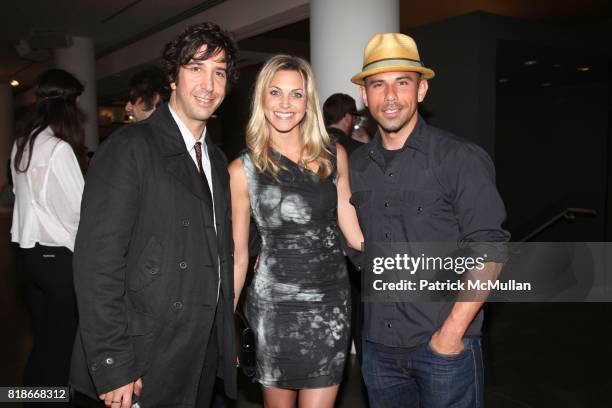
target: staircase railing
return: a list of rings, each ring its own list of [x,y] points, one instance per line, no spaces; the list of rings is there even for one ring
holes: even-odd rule
[[[597,216],[597,212],[594,209],[584,208],[567,207],[532,231],[532,232],[523,237],[519,242],[524,242],[528,241],[560,220],[564,219],[568,222],[573,222],[577,216],[586,217],[593,217]]]

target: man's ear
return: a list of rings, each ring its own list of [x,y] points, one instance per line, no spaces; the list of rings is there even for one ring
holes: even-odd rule
[[[418,101],[419,103],[423,101],[424,100],[428,90],[428,81],[424,79],[422,79],[419,81],[417,93]]]
[[[170,82],[170,87],[174,92],[176,89],[176,83],[174,82]]]
[[[341,121],[346,122],[348,122],[352,120],[352,114],[350,113],[346,113],[341,120]]]
[[[161,104],[162,100],[161,95],[159,93],[155,93],[153,100],[153,102],[152,106],[155,107],[159,106]]]
[[[360,89],[360,94],[361,96],[365,107],[368,107],[367,95],[365,86],[360,86],[359,91]]]

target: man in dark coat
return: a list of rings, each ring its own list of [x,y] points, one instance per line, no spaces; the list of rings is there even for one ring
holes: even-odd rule
[[[230,84],[236,80],[236,47],[226,32],[210,22],[190,26],[164,49],[164,60],[172,90],[170,102],[159,107],[149,119],[122,129],[103,143],[93,159],[87,175],[74,257],[75,282],[80,318],[72,361],[71,384],[77,391],[102,400],[111,408],[129,408],[136,398],[141,407],[208,407],[216,377],[223,377],[227,396],[236,396],[236,362],[233,319],[233,250],[227,166],[225,158],[206,132],[206,123],[223,99]]]

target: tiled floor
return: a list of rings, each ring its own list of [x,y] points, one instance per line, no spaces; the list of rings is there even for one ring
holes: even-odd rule
[[[492,304],[487,306],[487,339],[485,343],[486,369],[486,406],[496,408],[580,408],[585,407],[612,408],[612,304]],[[19,386],[25,360],[30,346],[29,319],[21,291],[19,278],[15,273],[13,249],[9,241],[10,211],[0,210],[0,328],[0,386]],[[353,357],[347,370],[347,379],[342,387],[337,406],[344,408],[367,407],[357,365]],[[241,377],[239,401],[227,405],[247,408],[261,406],[261,398],[257,385]]]

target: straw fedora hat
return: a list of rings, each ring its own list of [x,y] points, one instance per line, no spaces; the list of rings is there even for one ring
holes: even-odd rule
[[[358,73],[351,78],[352,82],[358,85],[364,85],[364,79],[369,76],[384,72],[405,71],[412,71],[421,73],[423,79],[429,79],[433,78],[435,74],[433,70],[425,67],[420,59],[419,53],[415,42],[412,38],[406,35],[398,33],[385,33],[376,35],[365,45],[362,71]]]

